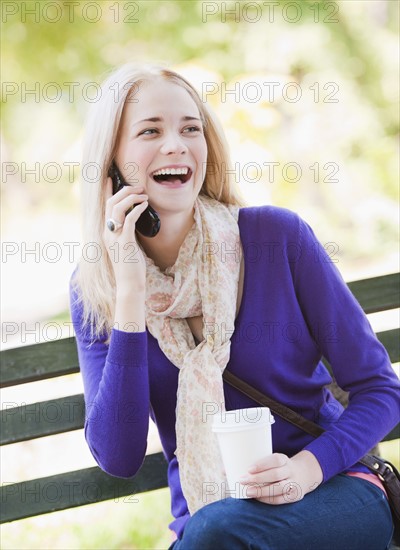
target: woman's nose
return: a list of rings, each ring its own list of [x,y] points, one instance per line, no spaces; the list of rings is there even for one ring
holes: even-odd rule
[[[164,154],[181,154],[187,152],[188,148],[180,135],[172,132],[166,134],[165,138],[161,147],[161,152]]]

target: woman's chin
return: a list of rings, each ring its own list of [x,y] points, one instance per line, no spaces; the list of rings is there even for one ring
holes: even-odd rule
[[[172,213],[187,212],[192,209],[200,191],[201,185],[194,189],[186,184],[182,184],[182,189],[156,189],[154,195],[154,199],[152,199],[153,193],[148,192],[149,198],[149,204],[160,214],[164,212],[167,213]]]

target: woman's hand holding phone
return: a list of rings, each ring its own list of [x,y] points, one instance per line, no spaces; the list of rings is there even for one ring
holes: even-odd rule
[[[116,281],[117,291],[122,290],[126,291],[131,290],[141,291],[145,290],[146,268],[145,259],[136,239],[135,224],[142,213],[148,207],[147,195],[143,193],[143,186],[125,186],[114,195],[112,191],[112,181],[109,176],[107,183],[104,240],[114,271]],[[110,231],[106,224],[109,219],[122,223],[122,227],[114,231]],[[135,204],[136,206],[127,215],[126,212]]]
[[[156,236],[160,230],[161,222],[157,213],[149,204],[135,223],[135,230],[143,235],[143,236],[152,238]],[[116,194],[123,187],[129,185],[125,180],[114,160],[110,166],[108,175],[111,177],[113,185],[113,194]],[[124,214],[128,214],[132,207]],[[114,223],[110,220],[112,223],[111,227],[114,227]]]
[[[148,205],[147,195],[143,193],[143,187],[125,186],[113,196],[112,181],[110,176],[107,181],[105,221],[103,238],[114,272],[116,284],[116,299],[114,320],[115,328],[128,332],[140,332],[145,330],[145,298],[146,276],[146,264],[144,256],[136,240],[135,227],[136,221]],[[106,223],[110,218],[121,223],[123,227],[111,232]],[[126,212],[135,204],[136,206],[127,215]]]

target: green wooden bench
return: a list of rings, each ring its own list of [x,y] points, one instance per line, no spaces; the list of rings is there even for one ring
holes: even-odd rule
[[[148,455],[137,475],[129,479],[123,479],[110,476],[97,467],[93,467],[17,483],[3,484],[1,488],[1,523],[9,522],[38,515],[162,488],[167,486],[167,464],[162,453]],[[82,429],[84,425],[84,404],[83,395],[72,395],[66,397],[18,407],[6,408],[1,412],[1,446],[75,430]],[[60,340],[1,351],[0,387],[8,387],[80,372],[74,337]],[[348,283],[349,287],[367,313],[386,311],[400,307],[400,274],[392,274]],[[399,336],[400,328],[377,333],[378,338],[386,346],[392,362],[400,361]],[[385,441],[400,438],[400,424],[385,437]]]

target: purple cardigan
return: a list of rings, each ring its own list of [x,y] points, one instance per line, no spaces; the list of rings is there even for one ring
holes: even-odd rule
[[[274,398],[323,426],[327,431],[316,439],[276,416],[272,429],[274,451],[292,456],[304,448],[313,453],[320,463],[325,481],[344,471],[369,471],[356,462],[390,431],[399,422],[399,394],[400,384],[384,348],[376,338],[362,310],[311,229],[297,214],[282,208],[265,206],[240,209],[239,225],[245,263],[243,298],[231,340],[231,353],[228,369]],[[103,470],[114,476],[127,477],[134,476],[143,462],[146,451],[149,414],[157,426],[168,465],[168,475],[174,520],[170,526],[180,537],[189,514],[179,481],[179,470],[175,455],[175,413],[178,370],[161,351],[156,340],[149,332],[129,333],[113,329],[109,346],[105,344],[105,337],[90,344],[90,331],[82,326],[82,309],[76,300],[77,292],[71,284],[71,312],[76,334],[80,366],[83,378],[86,409],[85,436],[93,456]],[[323,354],[330,362],[339,385],[349,393],[350,403],[345,411],[324,386],[331,382],[331,377],[320,360]],[[224,384],[227,410],[256,406],[253,401],[236,390]]]

